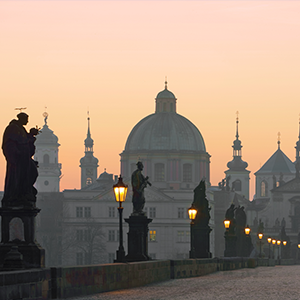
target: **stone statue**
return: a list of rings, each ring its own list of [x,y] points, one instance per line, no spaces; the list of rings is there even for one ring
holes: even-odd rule
[[[236,223],[235,216],[235,211],[236,209],[234,204],[231,204],[229,208],[227,210],[225,214],[225,218],[226,220],[230,220],[229,232],[232,234],[236,233],[235,232]]]
[[[237,227],[241,229],[241,231],[242,229],[243,231],[246,226],[246,218],[247,220],[246,214],[244,210],[244,206],[240,207],[240,205],[236,210],[235,215]]]
[[[143,210],[145,203],[144,190],[149,184],[151,187],[151,184],[148,180],[148,176],[144,177],[142,173],[143,167],[143,163],[139,161],[137,164],[137,170],[136,170],[132,173],[131,180],[133,192],[132,202],[133,204],[133,211],[132,215],[146,215],[144,214]]]
[[[284,227],[285,229],[286,223],[284,216],[281,222],[281,227],[283,228]]]
[[[195,224],[199,224],[200,227],[207,227],[209,223],[210,215],[210,209],[208,201],[206,197],[206,191],[205,180],[201,180],[199,184],[194,190],[194,200],[192,204],[197,210],[197,216],[196,214]]]
[[[24,127],[28,122],[28,114],[22,112],[17,115],[18,120],[12,120],[6,128],[3,135],[2,150],[7,162],[7,165],[5,181],[4,195],[2,199],[2,207],[35,207],[37,190],[33,186],[38,176],[37,167],[37,162],[31,159],[35,152],[35,136],[39,133],[39,128],[30,128],[29,134]]]

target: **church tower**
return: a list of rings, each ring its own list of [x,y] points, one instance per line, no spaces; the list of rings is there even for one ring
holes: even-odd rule
[[[38,135],[35,143],[36,149],[34,157],[34,160],[38,161],[39,166],[38,171],[39,174],[36,183],[36,187],[39,192],[59,192],[60,188],[61,165],[58,161],[58,149],[59,145],[57,136],[53,132],[47,125],[48,113],[44,111],[44,125],[42,129]]]
[[[81,177],[81,188],[82,188],[95,182],[97,178],[98,159],[94,157],[93,152],[93,146],[94,142],[92,138],[91,139],[90,126],[90,119],[88,116],[88,126],[87,137],[84,142],[85,146],[85,156],[80,159]]]
[[[227,180],[230,182],[230,185],[234,191],[249,200],[249,182],[250,178],[249,175],[250,171],[246,170],[248,163],[242,160],[242,147],[241,142],[239,139],[238,126],[239,122],[238,115],[237,111],[236,126],[236,139],[233,143],[233,161],[228,162],[227,166],[229,169],[225,172]]]

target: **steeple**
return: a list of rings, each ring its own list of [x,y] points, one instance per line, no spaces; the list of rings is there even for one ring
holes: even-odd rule
[[[243,156],[241,154],[241,147],[242,149],[241,141],[239,139],[238,127],[239,121],[238,114],[239,114],[237,110],[236,125],[236,139],[233,143],[233,157],[239,157]]]
[[[156,109],[155,113],[176,113],[176,100],[177,100],[175,96],[172,92],[168,90],[167,84],[167,79],[165,79],[165,89],[157,94],[157,97],[155,98],[156,102]]]
[[[92,138],[91,139],[90,126],[90,122],[89,111],[87,120],[88,122],[87,137],[84,141],[85,149],[85,156],[80,159],[81,177],[81,188],[82,188],[95,182],[97,178],[98,159],[94,157],[93,152],[93,148],[94,142]]]
[[[84,142],[85,146],[85,152],[92,152],[93,154],[93,146],[94,142],[92,138],[91,139],[90,126],[90,120],[89,113],[88,111],[88,116],[87,121],[88,119],[88,124],[87,137]]]

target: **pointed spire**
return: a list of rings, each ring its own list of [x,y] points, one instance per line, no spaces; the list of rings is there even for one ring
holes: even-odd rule
[[[281,135],[279,131],[278,134],[278,142],[277,140],[278,147],[278,151],[280,148],[280,142],[281,144],[280,137]]]
[[[165,88],[167,91],[167,76],[165,76]]]
[[[236,139],[238,139],[239,138],[238,129],[239,118],[238,117],[239,112],[237,110],[236,115],[237,113],[236,122]]]
[[[87,137],[84,142],[85,146],[85,152],[93,152],[93,145],[94,143],[92,137],[91,139],[90,126],[90,122],[89,111],[87,112],[88,116],[87,121],[88,119],[88,124]]]

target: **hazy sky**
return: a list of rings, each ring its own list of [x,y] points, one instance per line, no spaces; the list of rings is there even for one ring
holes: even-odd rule
[[[235,117],[238,110],[240,118],[240,137],[243,147],[243,159],[248,162],[251,173],[252,196],[254,188],[254,173],[277,150],[277,133],[281,132],[281,148],[291,160],[295,159],[295,144],[299,135],[300,61],[300,1],[126,1],[0,1],[0,88],[1,110],[0,127],[2,131],[16,114],[15,107],[26,107],[31,120],[26,128],[37,125],[43,126],[43,113],[46,107],[49,114],[48,125],[59,138],[60,148],[59,159],[62,165],[61,189],[80,187],[79,159],[84,155],[84,141],[87,129],[87,110],[90,111],[92,137],[94,141],[95,156],[99,159],[100,173],[106,168],[108,173],[120,173],[120,154],[124,148],[127,137],[135,124],[144,117],[154,112],[155,97],[164,87],[165,75],[168,79],[168,86],[177,98],[177,112],[190,120],[198,127],[204,138],[207,150],[211,157],[211,183],[216,184],[223,178],[226,165],[232,158],[232,143],[235,138]],[[3,187],[5,171],[5,160],[1,154],[0,163],[0,191]]]

